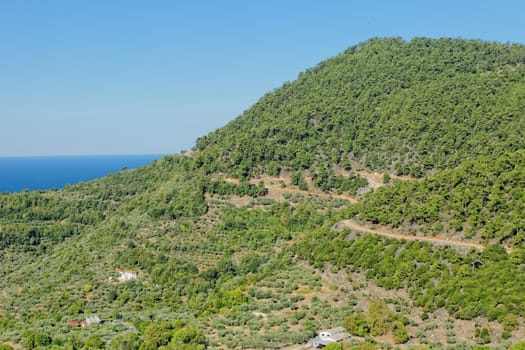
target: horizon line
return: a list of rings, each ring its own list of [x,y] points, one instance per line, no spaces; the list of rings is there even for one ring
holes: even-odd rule
[[[36,155],[0,155],[0,158],[42,158],[63,157],[104,157],[127,156],[165,156],[175,154],[179,154],[175,152],[167,153],[169,152],[153,152],[151,153],[118,153],[98,154],[92,153],[94,154],[58,154]]]

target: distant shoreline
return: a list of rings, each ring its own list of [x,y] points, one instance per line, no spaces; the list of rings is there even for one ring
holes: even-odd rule
[[[14,193],[26,190],[46,190],[63,188],[67,185],[72,185],[102,177],[118,172],[125,168],[132,169],[147,165],[153,161],[162,158],[165,154],[136,154],[132,155],[65,155],[37,156],[0,156],[0,192],[7,192]]]
[[[71,154],[63,154],[41,155],[0,155],[0,160],[4,159],[25,158],[89,158],[120,157],[149,157],[151,156],[162,157],[170,154],[168,153],[158,153],[121,154],[115,153],[117,154],[83,154],[79,155]]]

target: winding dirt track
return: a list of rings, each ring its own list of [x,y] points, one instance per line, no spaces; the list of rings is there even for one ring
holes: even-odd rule
[[[484,246],[478,243],[468,242],[452,239],[441,237],[413,236],[400,233],[395,231],[382,229],[372,229],[357,223],[352,220],[342,220],[339,224],[343,226],[354,230],[382,236],[397,239],[403,239],[409,241],[417,240],[434,244],[443,245],[447,245],[459,248],[463,248],[467,250],[471,248],[482,250],[484,249]]]
[[[341,227],[346,227],[358,231],[400,240],[412,241],[416,240],[426,242],[437,245],[446,245],[465,252],[473,248],[479,250],[483,250],[485,246],[481,244],[473,242],[468,242],[451,238],[440,236],[409,235],[387,228],[375,228],[373,229],[358,223],[350,219],[339,222],[336,226]],[[345,199],[355,204],[360,199],[344,194],[324,193],[313,185],[308,177],[306,179],[309,189],[304,191],[290,185],[290,177],[279,177],[263,176],[256,179],[252,179],[252,183],[256,184],[257,182],[262,180],[269,192],[268,197],[279,200],[282,199],[284,193],[299,193],[305,195],[317,196],[323,198],[336,198]],[[363,172],[359,174],[368,179],[370,183],[376,187],[383,186],[381,174]],[[396,177],[397,180],[406,181],[412,181],[413,179],[405,177]],[[286,189],[280,186],[281,181],[287,184]],[[508,254],[512,251],[510,247],[504,247]],[[226,179],[226,181],[233,182],[238,182],[238,180],[232,179]]]

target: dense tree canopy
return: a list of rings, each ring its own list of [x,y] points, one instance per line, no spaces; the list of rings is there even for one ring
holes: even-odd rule
[[[494,241],[523,247],[525,239],[525,149],[511,153],[505,153],[499,156],[480,157],[467,160],[457,169],[442,171],[422,181],[396,182],[393,186],[383,187],[365,197],[354,210],[358,211],[357,217],[376,224],[387,225],[407,232],[416,231],[432,234],[473,238],[484,241]]]
[[[258,171],[273,173],[281,169],[298,169],[315,168],[321,159],[329,164],[349,165],[357,163],[370,169],[384,169],[419,177],[428,171],[456,166],[470,156],[498,154],[506,150],[524,149],[525,109],[525,45],[505,45],[474,40],[417,38],[408,42],[395,38],[371,40],[349,48],[343,53],[327,60],[299,75],[298,79],[267,94],[239,117],[224,127],[197,140],[198,161],[209,171],[229,171],[240,177]]]

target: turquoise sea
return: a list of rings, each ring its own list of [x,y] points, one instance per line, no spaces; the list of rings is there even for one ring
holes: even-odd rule
[[[111,173],[115,173],[125,168],[131,169],[146,165],[156,159],[160,159],[163,155],[115,155],[93,156],[49,156],[27,157],[0,157],[0,192],[19,192],[25,190],[41,190],[62,188],[68,184],[72,185],[82,181],[86,181],[105,176]]]

